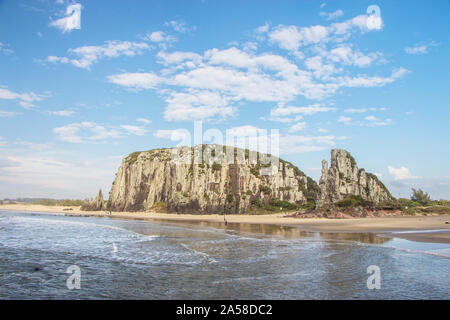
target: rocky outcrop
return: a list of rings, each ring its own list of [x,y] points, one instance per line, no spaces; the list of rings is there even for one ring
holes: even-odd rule
[[[81,210],[88,211],[97,211],[106,210],[106,206],[105,202],[103,198],[102,190],[100,189],[95,199],[89,203],[82,205]]]
[[[317,184],[291,163],[282,160],[276,165],[266,163],[264,155],[243,149],[235,149],[233,154],[227,154],[224,146],[210,145],[199,145],[193,148],[163,149],[157,149],[144,152],[136,152],[123,159],[110,192],[107,209],[114,211],[145,211],[157,208],[165,208],[168,212],[193,213],[244,213],[253,205],[268,205],[274,198],[294,204],[305,204],[309,201],[315,201],[317,188]],[[201,156],[205,154],[211,154],[213,159]],[[177,159],[172,158],[173,153],[180,155]],[[223,153],[214,153],[222,147]]]
[[[333,149],[331,152],[331,164],[329,169],[327,161],[322,160],[322,174],[319,183],[319,190],[316,205],[320,208],[332,205],[351,196],[359,197],[363,200],[375,205],[390,201],[393,199],[390,193],[384,185],[375,175],[368,173],[363,169],[359,169],[354,159],[349,152],[339,149]]]

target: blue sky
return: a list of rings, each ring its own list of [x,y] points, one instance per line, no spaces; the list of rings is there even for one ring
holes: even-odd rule
[[[329,160],[330,148],[343,148],[354,154],[359,166],[377,174],[395,196],[409,196],[411,187],[421,187],[435,198],[450,198],[449,135],[450,68],[449,57],[450,3],[446,1],[223,1],[95,1],[42,0],[24,1],[0,0],[0,198],[29,197],[78,198],[92,197],[99,188],[108,191],[122,158],[133,151],[173,146],[179,142],[172,140],[181,129],[193,132],[195,121],[201,121],[203,130],[214,129],[246,136],[272,129],[280,143],[280,156],[292,162],[318,181],[321,159]]]

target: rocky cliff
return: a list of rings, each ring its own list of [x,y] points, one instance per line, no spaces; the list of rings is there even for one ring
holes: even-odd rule
[[[123,159],[110,192],[107,209],[114,211],[142,211],[158,208],[163,208],[170,212],[211,213],[245,213],[251,206],[262,206],[271,204],[273,208],[279,203],[304,204],[315,200],[318,187],[314,181],[290,163],[279,159],[278,165],[268,164],[264,159],[264,155],[243,149],[236,149],[231,157],[226,154],[225,147],[214,145],[199,145],[193,148],[173,149],[158,149],[142,152],[136,152]],[[205,154],[205,150],[214,157],[207,160],[197,157]],[[218,147],[223,149],[223,155],[216,155],[215,151]],[[174,152],[181,156],[175,160],[172,156]]]
[[[331,152],[331,164],[329,169],[326,159],[322,161],[322,174],[319,183],[319,190],[316,203],[317,207],[320,208],[334,204],[351,196],[355,196],[359,197],[363,200],[375,205],[386,202],[391,201],[393,198],[388,190],[384,185],[374,174],[366,173],[364,169],[359,169],[354,159],[349,152],[339,149],[333,149]]]

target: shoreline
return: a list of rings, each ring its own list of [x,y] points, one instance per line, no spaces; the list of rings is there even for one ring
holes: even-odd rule
[[[309,232],[340,233],[372,233],[381,234],[385,237],[394,238],[400,238],[412,241],[442,243],[450,244],[450,224],[445,224],[450,221],[450,215],[414,216],[393,216],[344,219],[310,218],[305,219],[289,217],[284,217],[286,213],[264,215],[226,215],[227,223],[267,225],[288,226],[295,227],[302,231]],[[214,214],[201,215],[189,214],[163,213],[149,212],[112,212],[111,215],[104,211],[81,211],[79,207],[48,206],[32,204],[1,204],[0,211],[15,211],[56,213],[71,216],[90,216],[129,219],[177,222],[198,222],[223,223],[224,215]]]

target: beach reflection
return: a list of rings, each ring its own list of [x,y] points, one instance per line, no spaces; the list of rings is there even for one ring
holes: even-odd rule
[[[170,221],[170,223],[179,224],[186,224],[203,228],[212,228],[223,229],[229,231],[235,231],[241,233],[249,233],[255,235],[261,235],[275,237],[283,239],[314,238],[320,238],[328,240],[353,241],[370,244],[382,244],[390,240],[389,238],[379,236],[375,233],[357,233],[343,232],[339,233],[323,232],[311,232],[302,230],[295,226],[267,224],[235,223],[227,223],[227,226],[222,222],[194,221]]]

